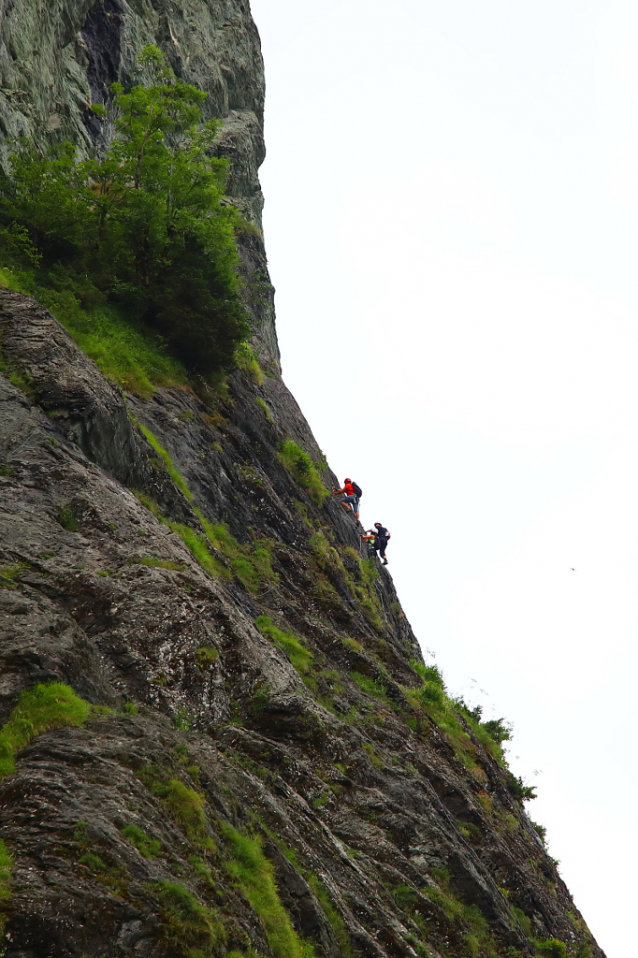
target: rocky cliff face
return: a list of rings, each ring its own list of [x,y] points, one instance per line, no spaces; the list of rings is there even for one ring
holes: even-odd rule
[[[92,103],[109,103],[111,82],[119,81],[127,85],[141,80],[136,58],[146,43],[159,46],[177,75],[207,92],[204,114],[223,120],[217,153],[230,161],[229,195],[247,220],[260,229],[263,198],[257,173],[265,155],[263,131],[264,79],[259,37],[245,0],[108,0],[96,3],[91,0],[0,0],[0,161],[5,164],[18,136],[33,137],[37,143],[73,141],[83,155],[99,150],[111,133],[108,121],[102,123],[89,111]],[[260,292],[259,305],[252,308],[254,333],[259,350],[277,365],[280,359],[274,323],[273,292],[269,282],[264,247],[258,234],[244,236],[239,243],[245,270]]]
[[[328,488],[334,481],[294,400],[280,378],[270,297],[254,306],[255,338],[267,376],[250,369],[233,374],[225,396],[159,388],[150,400],[123,393],[104,378],[52,316],[30,298],[0,288],[0,726],[0,823],[11,862],[0,853],[0,897],[6,958],[181,958],[410,956],[603,958],[524,810],[510,776],[461,712],[455,730],[438,721],[436,702],[423,695],[423,661],[386,569],[362,558],[358,527],[334,499],[322,497],[296,447],[311,457]],[[242,0],[157,0],[13,4],[0,0],[3,132],[72,137],[86,150],[97,148],[107,131],[90,128],[85,106],[106,96],[110,80],[132,77],[135,52],[149,40],[165,49],[176,71],[211,92],[211,111],[226,118],[221,148],[233,157],[232,195],[254,221],[258,220],[263,79],[256,31]],[[243,249],[246,270],[265,271],[262,241],[252,236]],[[32,697],[39,686],[55,690],[49,712]]]

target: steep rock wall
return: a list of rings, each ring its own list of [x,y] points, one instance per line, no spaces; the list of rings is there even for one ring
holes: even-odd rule
[[[0,917],[5,918],[5,958],[248,958],[301,956],[299,941],[282,945],[273,926],[289,921],[320,958],[407,956],[532,958],[542,940],[563,940],[574,958],[603,958],[502,769],[467,725],[464,755],[412,694],[420,685],[420,652],[387,570],[361,560],[359,528],[332,498],[320,503],[281,460],[281,442],[291,438],[316,461],[322,461],[311,431],[280,377],[272,301],[262,240],[249,232],[242,240],[243,266],[264,293],[253,306],[254,342],[269,375],[259,383],[246,371],[233,375],[226,397],[160,388],[150,400],[121,393],[78,348],[54,318],[28,297],[0,290],[0,724],[8,722],[21,692],[41,683],[64,682],[95,708],[84,725],[38,730],[0,781],[0,825],[13,860],[8,893],[0,859]],[[247,4],[238,0],[20,0],[0,0],[0,119],[4,159],[16,134],[32,135],[40,142],[72,139],[84,153],[100,149],[111,133],[86,112],[91,102],[105,100],[112,80],[135,81],[135,56],[146,42],[156,42],[178,74],[209,92],[209,111],[225,120],[219,150],[231,160],[231,196],[247,218],[258,226],[262,201],[256,172],[263,157],[263,76],[258,37]],[[238,835],[260,836],[286,911],[267,913],[238,877]],[[320,466],[328,487],[335,476]]]
[[[533,956],[532,938],[567,941],[572,955],[601,956],[522,807],[509,792],[507,775],[467,728],[472,763],[464,763],[428,713],[409,698],[421,681],[412,667],[421,657],[387,571],[359,559],[359,529],[334,499],[317,502],[280,461],[280,442],[291,437],[317,460],[317,445],[297,406],[278,376],[256,383],[247,372],[234,375],[226,399],[204,402],[188,391],[160,389],[150,401],[122,394],[106,381],[55,320],[30,298],[0,289],[0,333],[5,375],[0,376],[0,588],[1,644],[0,723],[8,720],[20,692],[39,682],[64,681],[86,700],[111,712],[94,714],[84,727],[46,730],[20,752],[15,773],[0,781],[1,832],[14,857],[11,898],[5,902],[7,958],[225,955],[230,951],[280,956],[262,919],[233,879],[228,827],[261,834],[292,923],[320,956]],[[223,925],[225,942],[201,951],[172,939],[161,883],[177,884]],[[214,565],[203,569],[185,544],[184,533],[201,536],[203,522],[222,536],[208,553]],[[195,825],[168,801],[175,781],[199,802]],[[147,858],[124,835],[133,825],[158,844],[156,857]],[[178,469],[176,486],[139,426],[158,439]],[[259,617],[265,616],[298,644],[282,644]],[[222,522],[238,542],[223,538]]]

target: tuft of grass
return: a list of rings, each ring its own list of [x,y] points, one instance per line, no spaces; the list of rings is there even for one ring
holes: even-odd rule
[[[10,886],[12,863],[12,857],[4,842],[0,839],[0,910],[8,902],[11,896],[11,884]],[[0,912],[0,936],[4,933],[6,925],[9,916]]]
[[[182,540],[201,567],[210,574],[218,578],[226,576],[226,570],[216,557],[211,554],[205,537],[188,526],[175,522],[163,520]]]
[[[350,677],[355,683],[361,691],[368,695],[376,698],[387,704],[388,702],[386,691],[382,684],[377,680],[363,674],[355,670],[349,673]]]
[[[243,342],[237,349],[235,353],[235,361],[238,368],[248,373],[253,380],[258,385],[262,385],[265,380],[265,376],[259,364],[252,348],[247,342]]]
[[[163,880],[147,884],[159,904],[160,927],[158,937],[162,945],[169,947],[171,954],[178,958],[201,958],[221,955],[226,941],[226,933],[222,922],[217,919],[215,911],[205,906],[183,885]]]
[[[303,450],[290,438],[280,444],[279,456],[280,460],[299,484],[306,488],[310,497],[319,507],[329,494],[325,487],[315,464],[307,453]]]
[[[138,777],[161,801],[173,819],[183,830],[192,843],[208,851],[216,851],[216,844],[207,831],[204,796],[185,785],[181,780],[173,777],[167,778],[151,766],[147,766],[138,772]]]
[[[127,701],[123,707],[123,711],[128,714],[135,715],[139,714],[139,708],[133,701]]]
[[[363,748],[367,753],[373,766],[377,768],[384,768],[385,764],[381,758],[377,754],[372,743],[368,742],[363,744]]]
[[[212,647],[200,647],[195,654],[195,660],[200,670],[204,671],[206,669],[215,662],[219,658],[219,654],[218,650]]]
[[[134,824],[129,824],[122,829],[122,835],[146,858],[151,860],[157,858],[161,853],[162,848],[160,842],[156,839],[150,839],[140,827]]]
[[[260,397],[256,397],[255,402],[262,410],[265,414],[267,418],[270,422],[274,422],[274,418],[271,410],[267,403]]]
[[[314,950],[310,944],[300,940],[291,923],[290,918],[279,897],[272,866],[264,854],[260,840],[241,833],[229,825],[223,824],[222,828],[230,854],[225,863],[227,871],[237,884],[239,890],[249,903],[260,919],[270,948],[275,958],[314,958]]]
[[[62,683],[37,684],[33,689],[22,692],[8,721],[0,730],[0,779],[15,772],[15,755],[33,739],[49,729],[68,726],[82,726],[91,713],[91,706],[76,695],[72,688]]]
[[[140,429],[154,450],[156,451],[163,461],[167,471],[175,484],[185,496],[187,500],[191,501],[193,496],[184,479],[180,472],[176,468],[170,455],[150,429],[141,423],[138,423]]]
[[[273,544],[268,540],[255,540],[252,545],[244,545],[238,542],[230,532],[227,523],[215,524],[208,521],[198,509],[196,511],[208,539],[215,549],[226,557],[233,571],[249,591],[256,592],[260,589],[264,580],[270,583],[277,583],[278,577],[271,566],[271,556]]]
[[[256,626],[263,635],[285,652],[294,668],[303,676],[308,674],[313,666],[313,655],[302,643],[301,639],[291,633],[287,633],[274,625],[269,617],[264,615],[255,619]]]
[[[25,563],[14,563],[0,566],[0,588],[15,589],[16,587],[14,581],[21,572],[30,567]]]
[[[68,531],[76,531],[79,526],[79,522],[72,507],[69,506],[63,507],[58,511],[57,519],[61,526]]]

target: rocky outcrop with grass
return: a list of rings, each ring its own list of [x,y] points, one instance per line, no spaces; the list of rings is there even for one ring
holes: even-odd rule
[[[239,241],[244,277],[252,285],[251,308],[254,335],[272,362],[279,363],[273,300],[261,230],[263,198],[257,173],[265,155],[263,132],[264,74],[258,34],[246,0],[26,0],[16,3],[0,0],[0,165],[5,167],[19,137],[33,138],[38,146],[69,141],[76,144],[80,157],[102,152],[113,136],[112,116],[102,119],[91,110],[91,104],[112,105],[111,83],[118,81],[128,87],[146,78],[137,57],[147,43],[160,47],[177,76],[208,93],[203,106],[205,117],[218,117],[223,122],[216,153],[230,161],[229,197],[247,222]]]
[[[134,82],[137,55],[148,42],[159,45],[177,75],[209,92],[206,110],[224,120],[218,151],[231,160],[230,194],[246,220],[238,239],[252,320],[252,342],[238,349],[236,371],[214,387],[188,369],[175,374],[155,339],[120,316],[86,312],[79,323],[88,357],[54,316],[27,294],[0,287],[0,952],[13,958],[603,958],[524,807],[534,791],[510,774],[502,747],[509,729],[449,698],[438,669],[425,664],[387,569],[362,555],[360,528],[329,493],[336,480],[280,375],[270,287],[260,231],[263,79],[258,37],[245,0],[27,0],[0,2],[0,129],[5,159],[15,134],[32,134],[39,143],[71,139],[85,155],[101,151],[113,132],[88,106],[108,100],[111,81]],[[20,288],[21,278],[0,260],[0,282]],[[81,307],[56,291],[62,319]]]
[[[162,387],[145,400],[108,382],[49,313],[28,297],[0,289],[0,329],[3,369],[0,379],[0,605],[2,616],[0,808],[6,958],[61,958],[65,956],[350,956],[601,956],[522,803],[526,790],[506,771],[496,733],[447,697],[436,670],[425,666],[386,569],[362,558],[357,524],[327,492],[334,480],[294,400],[275,371],[265,376],[254,358],[230,378],[223,396]]]

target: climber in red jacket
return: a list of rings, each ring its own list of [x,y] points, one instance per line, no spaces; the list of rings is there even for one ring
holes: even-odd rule
[[[359,520],[359,499],[362,492],[357,485],[349,478],[344,479],[344,486],[340,489],[333,489],[333,495],[344,494],[341,503],[346,510],[354,512],[356,520]]]

